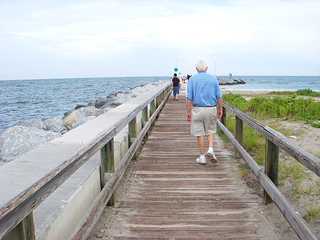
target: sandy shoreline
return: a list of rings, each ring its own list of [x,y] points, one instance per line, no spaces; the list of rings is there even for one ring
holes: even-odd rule
[[[228,89],[221,87],[221,90],[222,94],[226,94],[230,93],[235,94],[267,94],[274,91],[281,92],[285,91],[288,92],[294,92],[298,90],[294,90],[276,89]],[[320,92],[320,91],[316,90],[312,90],[315,92]]]

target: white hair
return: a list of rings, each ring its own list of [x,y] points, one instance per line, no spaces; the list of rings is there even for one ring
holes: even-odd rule
[[[196,69],[199,71],[206,71],[207,70],[207,66],[208,67],[206,62],[202,60],[201,60],[197,62],[196,65]]]

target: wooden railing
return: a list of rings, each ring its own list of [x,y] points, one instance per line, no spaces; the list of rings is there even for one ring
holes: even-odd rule
[[[158,92],[152,96],[126,115],[121,118],[116,124],[100,133],[90,142],[84,146],[58,166],[21,193],[16,195],[13,199],[0,207],[0,239],[35,239],[33,219],[33,211],[52,193],[78,169],[96,153],[100,150],[101,160],[101,183],[102,189],[100,194],[89,212],[74,234],[74,239],[86,239],[99,217],[106,203],[114,204],[114,197],[113,193],[119,181],[123,175],[126,167],[134,155],[141,143],[143,138],[158,115],[165,103],[171,92],[171,86],[169,82]],[[130,147],[117,168],[114,170],[114,138],[127,124],[129,129],[128,137]],[[136,129],[137,115],[142,112],[142,129],[138,135]],[[105,180],[106,173],[109,173],[109,180]]]
[[[218,125],[223,133],[227,136],[236,149],[237,153],[243,158],[260,182],[265,190],[264,199],[264,203],[266,204],[274,201],[277,206],[296,233],[301,239],[320,239],[317,235],[277,188],[278,184],[279,147],[320,177],[320,159],[291,142],[287,137],[282,134],[252,118],[235,107],[223,101],[223,115],[220,122],[218,120]],[[243,122],[244,122],[262,134],[266,139],[266,148],[265,173],[250,155],[245,150],[242,146],[243,140]],[[236,119],[235,126],[236,124],[235,137],[226,127],[226,109],[230,112],[235,115]]]

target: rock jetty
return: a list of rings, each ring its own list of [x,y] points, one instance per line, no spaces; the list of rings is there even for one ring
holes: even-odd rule
[[[11,127],[7,128],[4,132],[0,134],[0,162],[9,162],[18,157],[54,139],[84,123],[130,100],[170,80],[159,80],[132,89],[111,94],[108,96],[104,96],[95,101],[88,104],[87,106],[77,105],[74,110],[65,113],[63,118],[57,117],[50,118],[34,121],[23,121],[16,124]]]
[[[241,84],[245,84],[245,82],[244,81],[240,79],[228,78],[221,78],[217,77],[217,79],[219,83],[219,85],[230,85]]]

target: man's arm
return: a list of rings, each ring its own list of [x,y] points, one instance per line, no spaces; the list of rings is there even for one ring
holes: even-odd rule
[[[191,119],[191,116],[190,109],[193,102],[193,100],[191,99],[187,99],[186,104],[186,112],[187,110],[186,114],[186,118],[190,123]]]
[[[218,111],[218,118],[220,119],[222,117],[223,113],[222,101],[222,97],[217,99],[218,103],[219,110]]]

